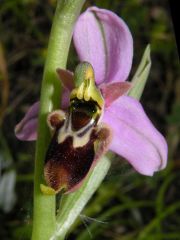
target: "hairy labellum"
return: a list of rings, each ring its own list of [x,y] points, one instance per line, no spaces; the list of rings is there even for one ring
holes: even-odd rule
[[[48,124],[50,128],[54,133],[46,155],[44,173],[46,182],[49,188],[54,189],[51,192],[57,193],[63,189],[66,192],[71,192],[79,187],[90,170],[95,164],[100,157],[107,149],[109,145],[111,137],[111,133],[108,127],[100,123],[100,118],[103,111],[103,99],[99,90],[96,88],[94,80],[93,70],[90,64],[82,63],[80,66],[79,71],[83,69],[82,80],[80,85],[71,91],[69,111],[66,113],[61,110],[53,111],[48,117]],[[46,192],[45,188],[42,188],[46,194],[49,190]]]

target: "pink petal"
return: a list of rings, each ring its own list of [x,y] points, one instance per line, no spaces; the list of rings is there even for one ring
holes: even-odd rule
[[[15,133],[16,137],[20,140],[32,141],[37,139],[37,130],[38,118],[39,106],[39,102],[36,102],[31,106],[25,115],[25,117],[16,125],[15,129]]]
[[[67,88],[63,87],[62,90],[62,94],[61,105],[61,109],[66,110],[68,108],[70,100],[69,101],[70,97],[70,92]]]
[[[68,108],[69,104],[70,92],[71,92],[73,88],[75,88],[73,77],[74,74],[68,70],[66,70],[58,68],[57,71],[58,76],[62,83],[62,94],[61,105],[61,109],[65,109],[64,110]]]
[[[39,106],[39,102],[37,102],[33,104],[29,109],[22,120],[15,126],[15,134],[18,139],[24,141],[33,141],[37,139],[37,132],[38,120]],[[61,108],[63,109],[67,109],[69,105],[69,98],[70,92],[68,89],[64,88],[63,87],[62,93]]]
[[[60,80],[61,80],[62,83],[64,87],[68,89],[70,91],[75,87],[73,79],[73,73],[68,70],[58,68],[57,70],[56,70]]]
[[[75,26],[74,35],[74,43],[78,54],[81,61],[86,61],[91,63],[95,71],[95,75],[96,81],[99,84],[103,82],[114,82],[125,81],[127,78],[131,69],[133,53],[133,42],[131,34],[125,22],[115,14],[109,10],[101,9],[96,7],[92,7],[87,9],[85,13],[81,14]]]
[[[114,134],[110,149],[125,158],[136,170],[142,174],[151,176],[154,172],[159,170],[165,168],[167,161],[167,144],[164,138],[156,129],[150,121],[146,115],[140,103],[136,100],[130,97],[126,96],[122,96],[109,107],[105,112],[103,122],[107,123],[112,129]]]
[[[126,94],[131,87],[131,85],[130,83],[126,81],[127,82],[121,82],[108,84],[104,84],[100,86],[100,89],[102,93],[103,97],[105,100],[105,107],[108,107],[116,100],[121,96]]]

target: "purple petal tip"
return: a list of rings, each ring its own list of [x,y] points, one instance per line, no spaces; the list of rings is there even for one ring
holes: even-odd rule
[[[103,121],[111,126],[114,134],[113,140],[110,149],[126,159],[136,170],[142,174],[152,176],[155,172],[165,168],[167,161],[167,144],[164,138],[153,125],[148,118],[145,113],[140,103],[136,100],[130,97],[126,96],[122,96],[108,108],[105,112]]]
[[[37,139],[37,130],[38,118],[39,106],[39,102],[37,102],[33,104],[29,109],[22,120],[15,126],[15,134],[18,139],[24,141],[33,141]]]
[[[127,25],[122,19],[112,12],[108,10],[102,9],[96,7],[92,7],[87,9],[83,14],[81,14],[75,26],[74,34],[73,36],[75,47],[81,61],[87,61],[91,63],[95,71],[95,75],[96,81],[99,84],[103,82],[114,82],[125,81],[127,78],[131,69],[133,53],[133,40],[131,34]]]

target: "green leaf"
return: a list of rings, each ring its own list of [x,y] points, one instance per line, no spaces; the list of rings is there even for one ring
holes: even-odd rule
[[[168,207],[166,207],[166,209],[159,215],[155,218],[149,223],[144,227],[137,238],[137,239],[142,240],[146,240],[155,227],[157,227],[158,223],[168,217],[170,215],[177,211],[180,207],[180,202],[178,201]]]
[[[126,203],[114,206],[109,209],[108,209],[100,215],[98,217],[98,221],[95,221],[88,227],[89,231],[93,233],[93,239],[97,238],[100,232],[102,232],[107,226],[108,228],[108,224],[102,228],[103,227],[99,228],[99,222],[108,222],[114,215],[119,214],[120,216],[120,213],[125,211],[137,208],[144,208],[153,207],[153,202],[149,201],[129,201],[131,202],[126,202]],[[85,230],[81,232],[81,233],[77,238],[77,240],[84,240],[88,239],[88,235],[89,233],[86,228]]]
[[[148,78],[151,66],[150,49],[150,45],[148,44],[145,50],[142,58],[138,68],[131,82],[132,82],[133,87],[132,88],[129,92],[128,95],[133,97],[139,100],[140,99],[144,89],[146,82]]]

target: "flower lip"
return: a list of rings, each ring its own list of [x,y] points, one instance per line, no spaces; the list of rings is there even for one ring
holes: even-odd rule
[[[111,131],[106,126],[93,124],[86,115],[84,120],[84,113],[83,109],[77,120],[77,114],[74,118],[75,124],[72,129],[73,112],[77,110],[72,108],[72,112],[68,112],[68,114],[63,113],[63,111],[55,111],[50,114],[48,118],[51,129],[55,128],[55,132],[52,139],[47,152],[45,160],[44,176],[48,187],[44,186],[41,186],[42,191],[43,191],[47,194],[51,194],[56,193],[64,189],[67,193],[73,191],[82,184],[83,181],[90,170],[95,166],[95,162],[106,152],[110,143]]]

